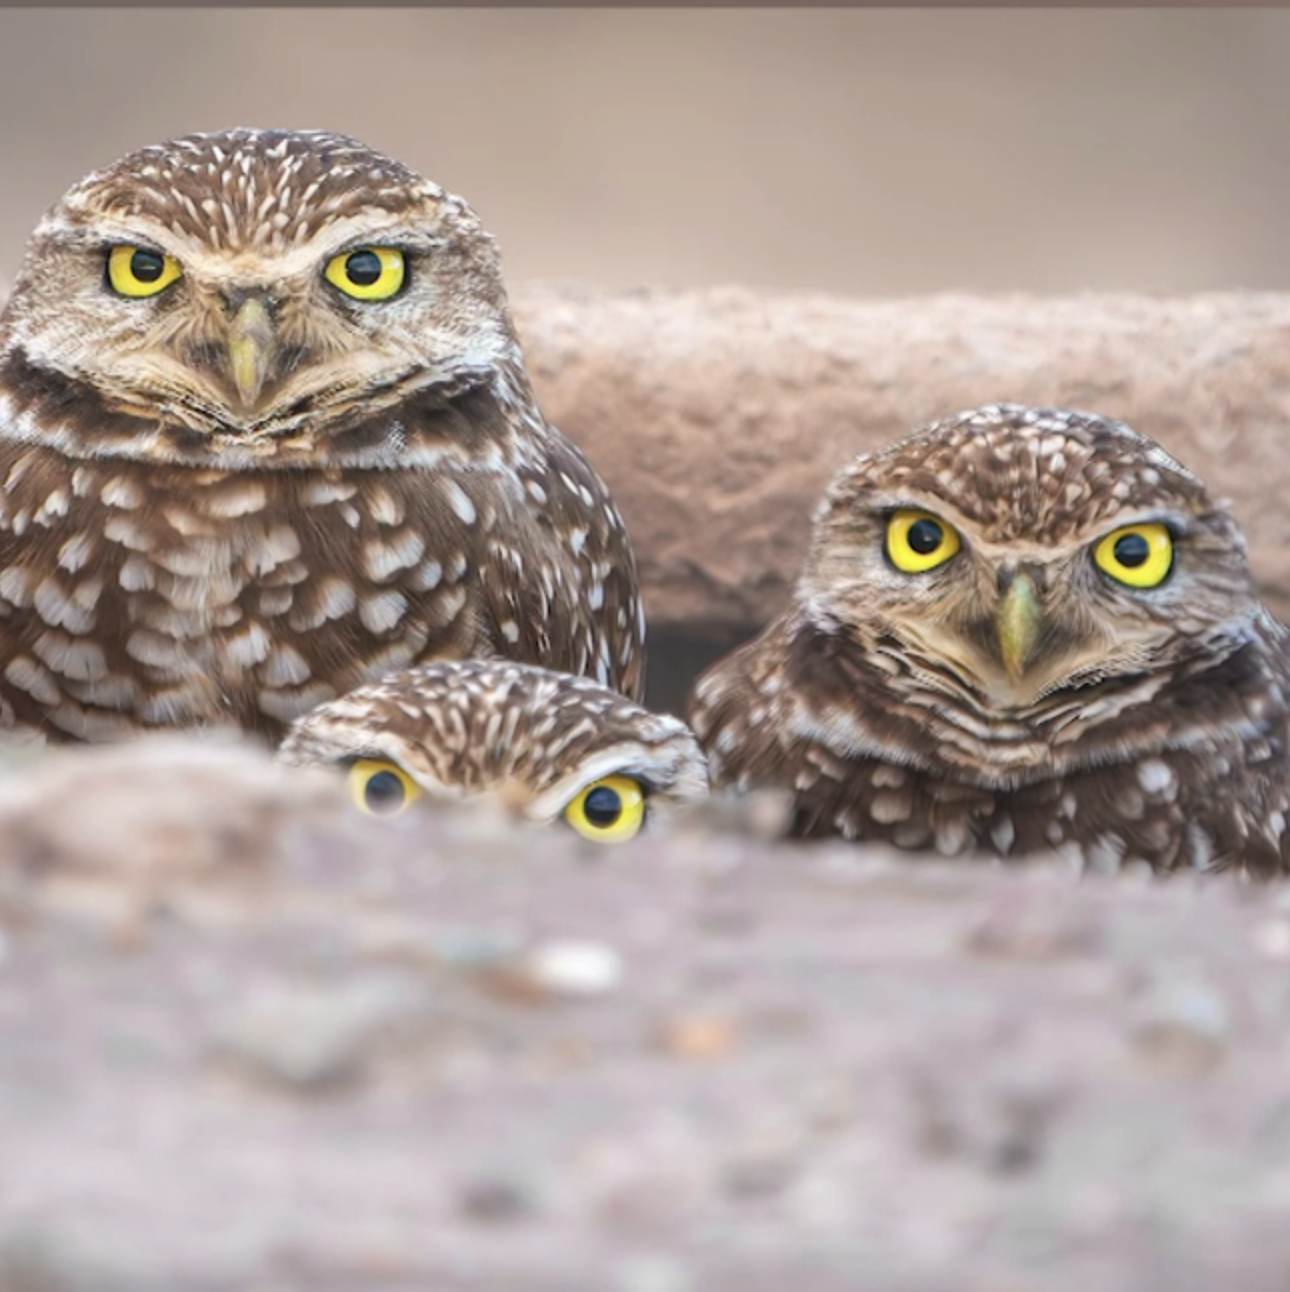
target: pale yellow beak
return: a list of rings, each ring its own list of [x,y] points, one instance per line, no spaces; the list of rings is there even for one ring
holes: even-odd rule
[[[266,380],[273,368],[276,352],[276,342],[271,318],[263,303],[255,297],[250,297],[242,304],[234,318],[229,332],[228,347],[230,374],[242,406],[248,409],[256,404]]]
[[[1019,573],[1013,578],[997,608],[995,616],[995,627],[1001,657],[1009,676],[1014,682],[1020,679],[1031,657],[1040,634],[1043,619],[1037,592],[1033,583],[1027,575]]]

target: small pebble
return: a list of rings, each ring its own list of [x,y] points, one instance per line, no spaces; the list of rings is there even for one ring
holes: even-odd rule
[[[325,987],[277,987],[255,993],[221,1023],[216,1032],[216,1049],[245,1066],[252,1074],[304,1088],[322,1087],[357,1076],[377,1032],[409,1019],[422,1008],[427,998],[418,983],[401,976],[374,975]]]
[[[967,951],[978,956],[1034,962],[1056,961],[1086,954],[1096,949],[1100,942],[1100,933],[1088,917],[1075,914],[1059,906],[1041,905],[1009,894],[996,902],[984,920],[971,931],[966,940]]]
[[[613,991],[621,984],[624,971],[622,957],[615,949],[600,943],[573,941],[553,941],[537,946],[524,960],[525,975],[538,987],[554,994],[573,996],[597,996]]]
[[[632,1257],[619,1265],[615,1281],[615,1292],[697,1292],[698,1286],[689,1268],[680,1261],[670,1256],[650,1254]]]
[[[1290,959],[1290,921],[1278,919],[1262,924],[1256,931],[1254,937],[1255,944],[1261,953],[1271,959],[1280,960]]]
[[[736,1048],[739,1040],[738,1028],[731,1019],[715,1016],[692,1015],[676,1017],[664,1021],[659,1031],[659,1045],[667,1053],[676,1057],[701,1060],[722,1057]]]
[[[481,1179],[468,1183],[459,1196],[459,1208],[464,1217],[480,1223],[509,1223],[525,1218],[535,1210],[532,1193],[517,1181],[503,1179]]]
[[[726,1164],[722,1178],[725,1189],[730,1194],[738,1196],[766,1195],[778,1192],[787,1184],[796,1168],[796,1161],[790,1156],[767,1152],[751,1152],[737,1156]]]
[[[1221,994],[1204,981],[1182,980],[1157,985],[1141,1003],[1131,1041],[1139,1059],[1162,1075],[1197,1076],[1209,1074],[1224,1061],[1231,1024],[1230,1012]]]
[[[456,969],[472,970],[489,967],[515,957],[523,948],[523,936],[514,930],[484,927],[461,927],[439,928],[399,917],[384,916],[366,920],[358,929],[358,943],[363,952],[375,959],[419,966],[444,966]]]

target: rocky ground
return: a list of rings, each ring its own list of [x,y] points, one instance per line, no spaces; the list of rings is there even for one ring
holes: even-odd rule
[[[765,841],[778,805],[702,811],[673,835],[599,849],[559,829],[521,830],[488,813],[411,812],[389,824],[348,814],[332,779],[279,773],[255,752],[170,746],[65,756],[7,776],[0,799],[0,1288],[3,1292],[354,1291],[829,1292],[833,1289],[968,1292],[1271,1290],[1290,1285],[1290,893],[1223,880],[1076,879],[1067,873],[911,860],[848,847],[790,848]]]

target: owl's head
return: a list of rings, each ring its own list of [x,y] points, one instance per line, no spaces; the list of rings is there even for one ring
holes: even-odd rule
[[[372,417],[421,395],[441,401],[483,382],[517,352],[494,244],[465,202],[353,139],[320,131],[236,130],[185,137],[142,149],[78,182],[45,216],[34,233],[0,325],[0,356],[9,368],[4,385],[23,397],[10,420],[62,449],[170,460],[245,455],[265,457],[375,455],[399,443],[398,421]]]
[[[289,765],[331,765],[343,770],[355,808],[372,816],[394,816],[413,808],[417,800],[459,801],[487,794],[521,818],[542,825],[563,820],[587,839],[615,843],[635,836],[653,816],[707,795],[706,763],[690,730],[678,720],[651,712],[591,680],[509,661],[434,662],[394,674],[321,706],[295,722],[278,753]]]
[[[1243,538],[1231,514],[1153,441],[1122,424],[1090,414],[995,405],[934,424],[883,452],[859,458],[836,476],[815,516],[812,546],[797,592],[806,616],[862,636],[874,660],[900,660],[928,690],[970,695],[986,711],[1018,711],[1060,691],[1165,668],[1192,658],[1220,658],[1248,637],[1252,620],[1262,612],[1250,578]]]

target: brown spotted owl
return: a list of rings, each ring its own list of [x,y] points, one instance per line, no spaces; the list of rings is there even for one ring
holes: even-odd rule
[[[643,689],[643,626],[632,549],[606,487],[576,448],[544,420],[529,385],[491,239],[464,201],[354,140],[326,133],[237,129],[149,146],[77,183],[38,224],[0,323],[0,727],[95,741],[162,727],[229,725],[275,738],[295,716],[390,671],[429,658],[508,657],[578,674],[637,698]]]
[[[889,841],[903,848],[1010,858],[1055,855],[1096,871],[1141,864],[1158,871],[1239,868],[1265,876],[1286,870],[1288,803],[1285,629],[1268,614],[1252,585],[1243,536],[1228,509],[1154,441],[1113,420],[1077,412],[994,405],[933,424],[891,448],[856,460],[836,475],[814,517],[812,541],[788,609],[759,636],[711,668],[693,688],[688,715],[709,756],[713,785],[786,787],[795,795],[794,833]]]
[[[544,824],[562,821],[591,841],[613,843],[633,838],[647,823],[681,804],[703,799],[707,792],[706,763],[690,730],[676,718],[652,713],[595,681],[511,661],[433,662],[395,673],[316,709],[293,724],[278,751],[279,760],[297,766],[336,766],[345,772],[352,801],[360,811],[375,816],[398,816],[424,795],[431,803],[490,795],[523,820]]]

